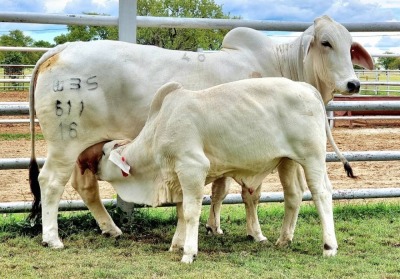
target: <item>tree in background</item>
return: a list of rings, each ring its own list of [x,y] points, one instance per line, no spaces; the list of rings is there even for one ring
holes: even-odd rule
[[[50,43],[43,41],[34,42],[32,38],[24,35],[22,31],[18,30],[13,30],[8,33],[10,34],[0,36],[0,45],[3,46],[26,47],[32,47],[36,46],[41,47],[51,47]],[[15,65],[32,65],[36,63],[36,62],[42,54],[37,52],[26,52],[6,51],[2,51],[0,54],[0,64]],[[18,67],[10,66],[8,67],[4,67],[4,74],[10,76],[23,74],[23,67]]]
[[[112,27],[106,26],[92,26],[72,25],[68,25],[67,29],[69,33],[54,37],[54,41],[58,44],[62,44],[67,42],[80,41],[103,40],[107,39],[110,40],[118,40],[118,31],[117,27],[111,26]],[[99,14],[93,13],[83,13],[89,15],[97,15]]]
[[[224,37],[228,30],[196,29],[160,28],[138,28],[137,33],[137,39],[138,43],[146,45],[154,45],[165,48],[180,50],[195,50],[199,48],[210,50],[215,50],[220,48]],[[194,0],[190,1],[184,0],[138,0],[138,15],[145,16],[176,17],[199,18],[203,18],[226,19],[231,18],[229,14],[225,15],[222,10],[222,5],[218,5],[212,0]]]
[[[378,65],[384,69],[387,70],[399,70],[400,68],[400,58],[398,57],[379,57],[378,60]],[[391,52],[387,51],[383,54],[394,54]]]
[[[195,29],[161,28],[137,28],[137,43],[147,45],[155,45],[163,48],[185,50],[194,50],[201,48],[214,50],[220,48],[223,38],[229,30]],[[229,14],[225,15],[222,10],[222,6],[215,3],[214,0],[194,0],[190,1],[184,0],[138,0],[137,15],[142,16],[177,17],[202,18],[231,18]],[[118,40],[118,31],[116,27],[74,26],[68,26],[68,33],[53,38],[57,44],[64,43],[68,41],[86,41],[104,39]]]

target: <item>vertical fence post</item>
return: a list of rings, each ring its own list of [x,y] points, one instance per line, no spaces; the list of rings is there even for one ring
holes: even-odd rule
[[[137,21],[136,17],[137,13],[137,0],[119,0],[119,15],[118,20],[119,40],[132,43],[136,43],[136,35]]]
[[[137,22],[136,18],[137,14],[137,0],[119,0],[119,7],[118,28],[119,40],[122,41],[132,43],[136,43],[136,36]],[[129,216],[131,216],[133,212],[134,208],[134,204],[123,201],[118,195],[117,198],[117,207],[123,211],[123,212]]]

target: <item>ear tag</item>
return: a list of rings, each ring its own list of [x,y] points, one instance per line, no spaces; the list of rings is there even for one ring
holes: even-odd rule
[[[129,175],[130,167],[126,162],[126,161],[125,157],[121,156],[119,152],[116,151],[118,150],[112,150],[110,153],[109,160],[119,167],[121,169],[122,173],[123,176],[125,177]]]

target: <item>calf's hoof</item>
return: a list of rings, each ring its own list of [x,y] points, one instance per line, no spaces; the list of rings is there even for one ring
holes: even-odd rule
[[[337,252],[337,247],[332,247],[326,244],[324,245],[323,256],[326,257],[332,257],[336,256]]]
[[[223,235],[223,232],[221,228],[219,227],[214,227],[207,224],[206,226],[207,234],[210,235]]]
[[[181,260],[182,263],[190,264],[194,262],[196,258],[196,257],[195,253],[194,255],[186,255],[184,254]]]
[[[255,236],[251,235],[247,235],[247,238],[256,242],[266,242],[268,241],[266,237],[261,234],[262,235],[257,235]]]

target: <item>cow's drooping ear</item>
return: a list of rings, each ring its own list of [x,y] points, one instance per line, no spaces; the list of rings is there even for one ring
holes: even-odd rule
[[[356,42],[353,42],[351,46],[351,51],[350,49],[352,62],[354,64],[362,67],[369,70],[373,70],[374,66],[373,60],[372,59],[370,55],[363,46]]]
[[[303,55],[303,63],[304,63],[309,52],[311,45],[314,40],[314,35],[306,34],[304,35],[303,35],[301,44]]]

